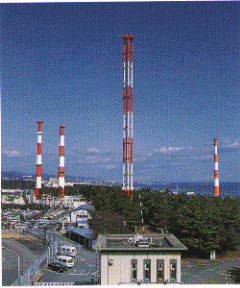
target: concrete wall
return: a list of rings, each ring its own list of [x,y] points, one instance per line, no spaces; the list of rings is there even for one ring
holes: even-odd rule
[[[144,277],[144,265],[143,263],[145,259],[151,259],[151,282],[157,282],[157,259],[164,260],[164,281],[169,280],[170,282],[170,260],[177,260],[177,282],[181,282],[181,256],[180,252],[176,252],[146,251],[136,251],[136,253],[125,251],[101,251],[101,285],[117,285],[121,282],[126,284],[131,282],[131,259],[137,259],[137,281],[143,281]],[[109,263],[113,263],[110,267]]]

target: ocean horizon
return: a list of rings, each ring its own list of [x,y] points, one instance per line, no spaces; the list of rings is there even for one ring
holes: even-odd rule
[[[194,192],[195,195],[210,196],[214,196],[214,183],[198,182],[194,182],[188,183],[184,182],[180,182],[178,183],[171,183],[149,184],[145,184],[141,185],[140,186],[135,188],[144,188],[148,187],[154,190],[160,191],[164,191],[168,189],[172,192],[185,193],[190,192]],[[227,182],[223,182],[219,184],[219,196],[226,197],[240,197],[240,182],[230,182],[232,183]]]

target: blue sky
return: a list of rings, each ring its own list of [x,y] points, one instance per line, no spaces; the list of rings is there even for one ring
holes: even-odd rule
[[[134,181],[150,182],[154,181],[165,182],[189,182],[202,181],[213,182],[213,170],[214,138],[218,138],[219,174],[220,182],[237,182],[240,178],[239,166],[240,160],[240,111],[239,88],[240,64],[239,59],[240,2],[191,2],[54,3],[42,3],[1,4],[2,71],[1,75],[2,109],[1,126],[2,171],[13,170],[26,173],[35,173],[37,142],[37,120],[43,120],[43,173],[58,175],[58,161],[59,125],[65,125],[65,142],[66,174],[73,176],[91,177],[108,180],[122,180],[123,94],[123,44],[122,35],[131,32],[134,36],[133,46],[134,76],[134,121]]]

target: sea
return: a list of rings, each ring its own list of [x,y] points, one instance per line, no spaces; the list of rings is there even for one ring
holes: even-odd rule
[[[141,185],[137,188],[143,188],[148,187],[152,189],[154,191],[164,191],[168,188],[171,192],[176,193],[181,193],[194,192],[194,195],[211,196],[215,195],[214,194],[214,184],[212,183],[199,183],[193,182],[195,183],[162,183],[145,185]],[[219,186],[219,196],[226,197],[240,197],[240,183],[220,183]]]

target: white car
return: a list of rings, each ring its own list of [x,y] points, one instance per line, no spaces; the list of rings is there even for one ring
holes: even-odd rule
[[[63,246],[59,247],[59,254],[68,256],[73,257],[75,257],[77,252],[77,251],[76,247],[70,246],[64,245],[66,246]]]
[[[69,268],[73,267],[75,263],[74,262],[73,258],[68,256],[62,255],[58,256],[57,257],[56,263],[57,262]]]

